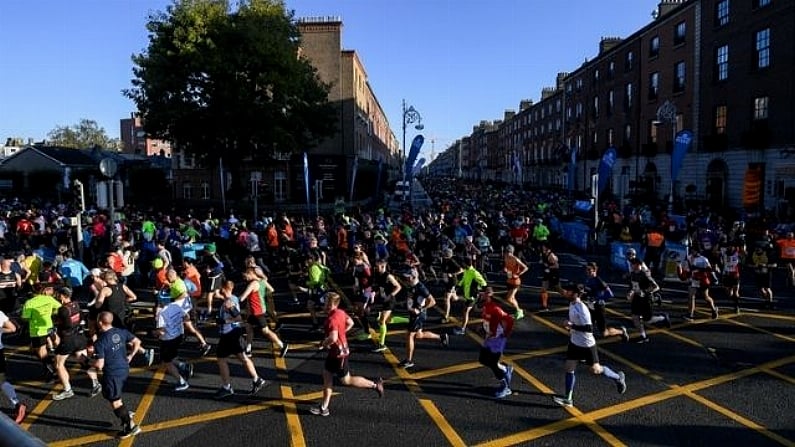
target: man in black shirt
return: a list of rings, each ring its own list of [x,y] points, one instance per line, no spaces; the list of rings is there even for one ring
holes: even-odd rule
[[[67,287],[62,287],[55,292],[62,305],[58,310],[56,316],[56,324],[59,343],[55,350],[55,366],[56,372],[63,386],[63,391],[53,396],[53,400],[59,401],[73,397],[74,393],[71,386],[69,373],[66,367],[66,361],[71,354],[74,358],[84,366],[87,374],[93,383],[89,396],[93,397],[100,393],[102,389],[99,383],[96,371],[88,367],[87,360],[87,340],[80,329],[81,315],[79,303],[71,300],[72,290]]]

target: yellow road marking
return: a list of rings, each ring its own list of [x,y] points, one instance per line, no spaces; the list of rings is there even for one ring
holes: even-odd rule
[[[463,447],[467,445],[445,418],[431,400],[425,399],[419,399],[419,402],[434,422],[439,428],[451,446],[456,447]]]
[[[795,385],[795,378],[786,375],[774,370],[766,368],[760,370],[770,375],[785,381],[793,385]]]
[[[160,385],[163,381],[165,377],[166,371],[166,367],[161,367],[155,372],[139,402],[138,406],[135,411],[139,426],[143,421],[151,406]],[[118,447],[127,447],[131,446],[135,438],[131,437],[121,441]]]
[[[686,391],[684,395],[721,414],[740,424],[749,428],[785,446],[791,447],[795,447],[795,443],[767,429],[767,428],[728,409],[692,392]]]
[[[289,403],[303,402],[308,401],[315,400],[322,397],[322,392],[314,392],[294,397],[290,402],[281,399],[277,399],[261,402],[256,404],[188,416],[142,426],[142,432],[147,433],[198,424],[202,424],[230,417],[241,416],[275,407]],[[87,444],[109,440],[115,437],[107,433],[98,433],[54,442],[49,444],[50,447],[63,447],[82,446]]]
[[[791,337],[786,335],[776,333],[741,321],[732,320],[728,320],[733,324],[751,329],[755,331],[763,333],[769,335],[791,342],[795,342],[795,337]]]
[[[282,356],[275,359],[275,365],[283,385],[279,385],[282,398],[285,402],[284,406],[284,410],[287,420],[287,425],[290,437],[290,445],[293,447],[306,447],[306,442],[296,404],[290,402],[294,399],[293,390],[289,385],[285,385],[288,381],[288,377],[286,361]]]

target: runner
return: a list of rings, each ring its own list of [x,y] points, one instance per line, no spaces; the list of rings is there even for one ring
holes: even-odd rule
[[[0,256],[0,310],[7,315],[13,314],[17,307],[18,293],[22,286],[22,278],[19,274],[14,272],[11,267],[12,263],[12,259]]]
[[[697,296],[703,297],[711,309],[711,315],[713,319],[717,319],[719,314],[713,299],[709,296],[709,288],[713,280],[713,272],[711,264],[708,259],[697,250],[694,249],[684,263],[684,270],[683,275],[690,279],[689,296],[689,304],[688,313],[684,318],[692,322],[695,318],[695,303]]]
[[[479,362],[492,370],[496,379],[500,381],[501,386],[495,393],[496,398],[504,398],[512,394],[511,386],[513,367],[499,361],[505,349],[506,343],[511,334],[514,323],[513,317],[504,311],[493,299],[493,291],[492,287],[486,287],[479,295],[479,303],[482,307],[482,316],[485,335],[484,343],[480,351]]]
[[[55,371],[54,365],[48,355],[48,339],[55,336],[54,327],[52,319],[53,315],[62,304],[53,298],[54,288],[52,285],[46,285],[38,294],[34,296],[25,303],[22,309],[21,317],[28,322],[31,347],[35,352],[44,369],[45,376],[48,381],[54,377]]]
[[[378,345],[372,352],[383,352],[387,350],[385,343],[387,332],[387,324],[391,321],[391,317],[396,301],[396,297],[400,294],[402,287],[395,277],[387,270],[387,258],[380,258],[376,260],[376,269],[373,275],[373,289],[376,294],[376,300],[380,305],[381,310],[378,315],[379,333]]]
[[[485,287],[487,283],[483,275],[474,266],[475,260],[468,256],[465,261],[466,267],[463,272],[462,277],[458,284],[462,289],[462,296],[454,295],[455,302],[461,297],[464,301],[464,309],[461,321],[461,327],[453,330],[454,335],[465,335],[467,326],[469,322],[470,313],[475,304],[478,289]],[[448,319],[451,307],[450,295],[447,295],[445,302],[446,306],[445,311],[445,319]]]
[[[521,276],[528,271],[527,265],[518,258],[514,253],[514,246],[509,244],[504,247],[504,271],[507,277],[507,286],[506,301],[515,308],[514,317],[515,321],[524,318],[524,312],[520,307],[516,297],[517,293],[521,286]]]
[[[405,369],[409,369],[414,367],[413,357],[415,348],[415,339],[424,339],[439,340],[443,347],[449,347],[449,335],[444,333],[440,334],[423,330],[427,317],[427,310],[435,306],[436,302],[434,298],[424,284],[419,281],[419,273],[415,270],[410,270],[404,274],[407,282],[407,307],[409,311],[409,325],[407,333],[407,355],[405,359],[401,361],[399,365]]]
[[[617,373],[607,366],[602,366],[599,362],[597,346],[593,333],[591,315],[586,306],[581,300],[583,285],[570,285],[562,290],[564,297],[570,301],[568,318],[562,326],[571,333],[567,351],[565,366],[565,395],[553,397],[554,402],[564,407],[573,407],[573,394],[575,383],[575,371],[579,362],[583,361],[589,366],[592,373],[596,375],[603,375],[614,382],[620,395],[625,394],[627,387],[624,373],[620,371]]]
[[[199,342],[199,352],[202,357],[206,356],[210,351],[212,347],[206,340],[199,330],[195,327],[192,321],[192,316],[194,312],[193,302],[188,289],[186,281],[181,279],[174,268],[169,268],[166,275],[169,286],[169,296],[172,301],[179,301],[189,318],[184,323],[184,330],[195,336]]]
[[[540,295],[542,309],[540,311],[545,312],[549,311],[548,305],[549,295],[549,290],[560,292],[560,268],[559,261],[557,256],[546,243],[539,244],[541,255],[541,263],[543,268],[543,272]]]
[[[445,302],[449,302],[451,300],[457,300],[457,295],[456,286],[458,282],[458,277],[465,271],[453,257],[453,249],[449,248],[444,248],[442,251],[442,261],[441,268],[442,272],[443,286],[445,290],[444,295]],[[445,314],[442,320],[442,323],[447,323],[449,315],[449,304]],[[408,269],[409,272],[416,271],[412,269]]]
[[[2,334],[14,334],[17,330],[16,326],[1,309],[0,312],[0,387],[3,393],[14,407],[12,417],[18,425],[24,420],[27,412],[27,405],[20,400],[13,385],[7,379],[6,375],[7,371],[7,367],[3,343],[2,342]]]
[[[240,302],[248,300],[248,313],[246,329],[246,338],[245,355],[249,357],[252,355],[252,345],[254,333],[254,329],[257,329],[275,345],[279,348],[281,357],[285,356],[289,349],[289,345],[283,343],[277,334],[270,329],[267,314],[267,296],[274,293],[273,287],[268,283],[267,278],[261,278],[258,276],[255,268],[248,268],[244,273],[243,277],[248,283],[246,288],[240,296]]]
[[[239,299],[233,293],[234,285],[233,281],[226,281],[221,289],[216,292],[216,298],[222,299],[223,303],[219,310],[218,324],[219,330],[219,340],[216,353],[221,381],[221,386],[214,396],[217,399],[222,399],[235,394],[231,381],[228,357],[235,355],[252,378],[251,396],[255,394],[269,383],[258,375],[255,365],[249,357],[245,354],[240,342],[243,333],[241,325],[243,324],[240,309]]]
[[[628,334],[627,330],[623,325],[619,328],[609,327],[606,326],[605,315],[606,301],[610,300],[614,295],[608,284],[603,279],[598,276],[598,265],[594,262],[587,262],[586,269],[585,295],[588,299],[586,303],[591,313],[596,329],[593,334],[603,337],[620,336],[624,342],[628,342],[630,338]]]
[[[372,381],[361,376],[351,376],[348,363],[350,352],[347,342],[346,334],[353,326],[353,320],[339,306],[341,296],[334,292],[328,292],[326,296],[325,308],[328,316],[325,323],[325,337],[321,343],[320,348],[329,350],[322,373],[323,381],[323,399],[320,405],[311,408],[310,412],[315,415],[330,416],[329,406],[333,390],[333,380],[335,375],[339,378],[342,385],[375,390],[379,397],[383,397],[384,393],[383,379],[379,378]]]
[[[177,381],[175,385],[175,391],[186,391],[189,387],[188,380],[193,376],[193,365],[178,359],[178,350],[184,339],[184,332],[185,322],[189,322],[189,315],[185,309],[184,302],[187,296],[187,292],[184,288],[184,282],[180,281],[182,288],[175,282],[170,291],[172,301],[162,309],[157,317],[156,332],[160,340],[160,359],[162,364],[166,366],[167,372],[173,376]]]
[[[118,433],[118,437],[123,439],[140,433],[141,429],[132,419],[133,413],[126,408],[122,400],[123,387],[129,375],[129,363],[141,347],[141,341],[127,330],[122,328],[113,327],[114,316],[110,312],[104,311],[98,315],[98,327],[101,334],[94,346],[94,355],[96,359],[93,364],[94,368],[103,372],[101,382],[103,397],[110,402],[114,413],[122,423],[122,430]],[[132,347],[128,354],[128,346]]]
[[[630,277],[631,288],[628,294],[628,299],[631,303],[631,312],[635,326],[639,330],[640,338],[636,343],[648,343],[649,339],[646,334],[644,320],[649,324],[663,322],[669,329],[671,326],[671,321],[668,314],[652,316],[652,295],[661,289],[653,278],[649,270],[643,271],[641,267],[642,261],[636,257],[631,260],[632,270]]]

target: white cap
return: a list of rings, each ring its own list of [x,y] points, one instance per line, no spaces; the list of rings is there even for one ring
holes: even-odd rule
[[[101,269],[97,268],[93,268],[92,270],[91,268],[90,274],[97,277],[101,275],[102,273]]]

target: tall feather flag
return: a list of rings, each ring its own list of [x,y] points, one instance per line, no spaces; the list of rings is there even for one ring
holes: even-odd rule
[[[426,159],[424,158],[420,158],[414,166],[411,172],[412,177],[418,175],[420,171],[423,167],[426,161]]]
[[[617,152],[615,147],[610,147],[605,152],[600,162],[598,172],[598,192],[600,196],[607,185],[617,158]]]
[[[570,159],[568,169],[568,176],[567,181],[569,190],[574,190],[576,181],[577,160],[577,156],[578,148],[573,146],[570,150]]]
[[[349,201],[353,203],[354,195],[354,191],[356,178],[358,167],[359,158],[357,153],[354,159],[353,164],[351,180],[350,188]]]
[[[405,162],[405,168],[404,172],[406,177],[404,180],[410,180],[407,178],[411,175],[411,171],[418,156],[424,141],[423,135],[419,134],[413,139],[407,158]]]
[[[303,157],[303,166],[305,187],[306,197],[307,215],[311,215],[310,195],[309,176],[309,171],[308,156],[307,152],[304,152]]]

